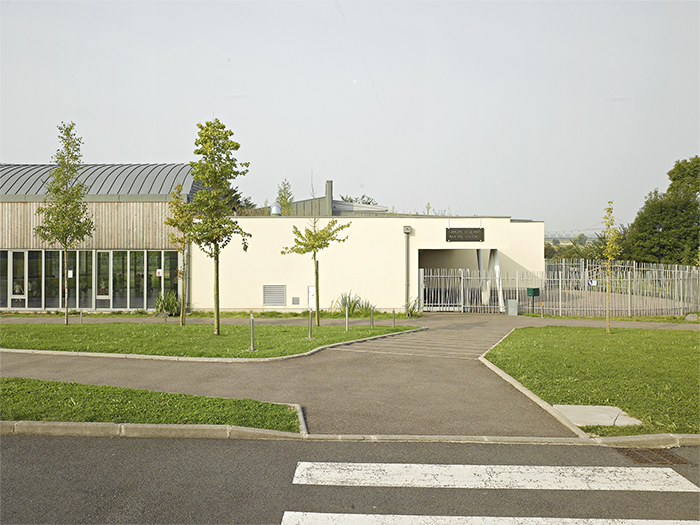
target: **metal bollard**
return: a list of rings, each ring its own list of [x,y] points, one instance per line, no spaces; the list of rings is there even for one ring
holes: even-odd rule
[[[312,339],[312,311],[313,310],[309,309],[308,329],[308,339]]]
[[[80,310],[80,324],[82,324],[82,310]]]
[[[392,325],[394,329],[396,326],[396,320],[395,313],[395,309],[392,309]]]
[[[254,339],[254,317],[252,313],[250,315],[250,350],[248,351],[257,351],[255,350]]]
[[[370,309],[370,328],[373,329],[374,329],[374,325],[373,308],[372,306]]]
[[[349,330],[349,309],[347,304],[346,303],[345,316],[345,332],[348,332]]]

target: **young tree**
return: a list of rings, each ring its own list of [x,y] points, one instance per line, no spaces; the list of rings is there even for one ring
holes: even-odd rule
[[[60,245],[63,249],[63,284],[65,313],[64,322],[68,325],[68,250],[75,247],[87,237],[92,235],[94,223],[87,213],[87,205],[83,200],[87,192],[86,186],[78,181],[82,155],[80,151],[82,139],[75,134],[73,122],[66,123],[62,122],[58,127],[61,146],[51,160],[58,165],[51,173],[51,177],[47,182],[47,191],[43,206],[38,207],[37,212],[44,215],[43,223],[34,229],[35,235],[47,242]]]
[[[185,252],[192,239],[192,234],[194,222],[194,215],[191,209],[187,207],[181,196],[182,186],[178,184],[171,193],[171,199],[168,204],[170,212],[172,216],[165,219],[165,224],[176,229],[179,233],[170,233],[169,237],[182,257],[183,263],[182,267],[178,268],[177,277],[182,281],[182,291],[180,299],[180,325],[184,326],[186,322],[185,307],[186,309],[186,292],[185,290],[187,270],[187,263]]]
[[[347,239],[347,235],[344,239],[338,237],[339,232],[351,225],[351,223],[336,226],[337,220],[331,219],[327,225],[323,228],[319,229],[318,223],[319,219],[315,216],[310,222],[310,227],[305,228],[303,235],[296,226],[293,226],[293,232],[295,237],[293,246],[283,248],[282,255],[291,253],[304,254],[311,253],[314,266],[314,272],[316,311],[315,317],[316,321],[316,327],[320,325],[319,309],[320,305],[319,278],[319,267],[317,256],[319,251],[328,247],[332,241],[343,242]]]
[[[281,215],[286,216],[291,215],[292,209],[292,205],[294,197],[291,189],[291,185],[287,179],[285,178],[283,182],[278,186],[277,201],[281,208]]]
[[[194,216],[189,237],[210,257],[214,259],[214,335],[220,335],[219,290],[219,258],[221,250],[230,242],[234,234],[241,236],[243,250],[247,252],[249,234],[242,230],[237,221],[232,220],[229,215],[231,211],[226,200],[230,195],[230,181],[247,173],[248,163],[239,163],[232,153],[241,147],[230,138],[234,133],[216,118],[214,121],[197,124],[199,131],[194,154],[203,156],[200,160],[191,162],[193,170],[193,179],[204,188],[195,193],[192,202],[185,206]]]
[[[613,213],[613,201],[608,201],[608,205],[605,210],[606,212],[602,222],[605,227],[603,231],[604,243],[604,247],[603,252],[605,259],[606,291],[606,333],[610,335],[610,312],[609,312],[612,265],[620,253],[619,238],[620,233],[618,228],[616,228]]]

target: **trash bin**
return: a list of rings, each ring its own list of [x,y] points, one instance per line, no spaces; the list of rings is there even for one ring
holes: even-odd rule
[[[517,316],[518,314],[518,301],[514,299],[510,299],[508,300],[507,301],[507,305],[506,312],[507,310],[507,315],[512,316]]]

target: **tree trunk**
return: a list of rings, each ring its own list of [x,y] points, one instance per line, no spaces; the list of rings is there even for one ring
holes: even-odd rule
[[[320,326],[320,320],[319,307],[320,303],[319,282],[319,264],[315,257],[314,253],[315,285],[315,297],[316,315],[315,313],[316,321],[316,326]]]
[[[610,296],[610,271],[609,267],[606,271],[606,334],[610,334],[610,314],[609,310]]]
[[[217,245],[214,252],[214,335],[219,335],[220,322],[219,313],[219,249]]]
[[[64,305],[65,309],[64,324],[68,326],[68,277],[67,270],[68,266],[67,261],[67,247],[64,247],[64,266],[63,277],[64,299]]]
[[[185,251],[182,252],[183,258],[182,281],[181,299],[180,302],[181,306],[180,319],[180,326],[184,326],[186,323],[185,307],[186,305],[186,295],[187,283],[186,279],[187,275],[187,267],[186,256]]]

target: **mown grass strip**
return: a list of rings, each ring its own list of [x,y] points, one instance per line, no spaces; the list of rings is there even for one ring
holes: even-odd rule
[[[320,346],[402,331],[413,327],[395,327],[377,326],[373,329],[363,326],[351,327],[347,333],[342,326],[322,326],[313,328],[313,339],[308,340],[308,327],[284,325],[256,325],[255,330],[255,352],[250,352],[250,330],[248,325],[221,325],[221,335],[215,336],[211,325],[190,325],[180,326],[174,323],[110,323],[65,325],[51,324],[13,324],[3,324],[0,333],[0,348],[52,350],[75,352],[95,352],[174,356],[241,358],[260,358],[293,355],[309,351]]]
[[[591,405],[617,406],[632,416],[642,421],[642,425],[626,427],[582,427],[586,432],[607,436],[658,433],[700,433],[700,363],[698,332],[681,330],[616,329],[608,336],[602,328],[539,327],[518,329],[487,354],[486,358],[550,404]]]
[[[47,421],[169,424],[197,424],[230,425],[299,433],[298,415],[291,406],[261,402],[247,399],[230,399],[157,392],[124,388],[38,380],[11,377],[0,379],[0,419],[7,421]]]

